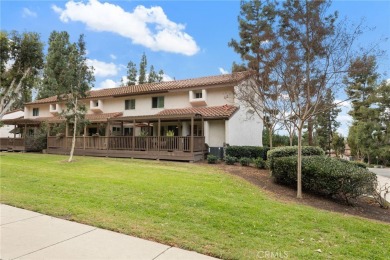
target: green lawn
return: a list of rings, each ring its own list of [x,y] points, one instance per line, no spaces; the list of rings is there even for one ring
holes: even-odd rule
[[[239,178],[219,172],[216,168],[208,165],[123,159],[76,157],[75,163],[65,163],[66,157],[53,155],[2,153],[0,157],[1,163],[1,202],[51,215],[164,243],[227,259],[256,259],[272,254],[297,259],[331,258],[336,259],[388,259],[390,252],[390,225],[373,221],[323,211],[300,205],[276,201],[258,188]],[[322,253],[316,252],[320,248]]]

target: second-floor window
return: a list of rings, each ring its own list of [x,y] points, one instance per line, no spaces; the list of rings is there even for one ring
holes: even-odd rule
[[[135,109],[135,99],[130,99],[132,100],[125,100],[125,110],[131,110]]]
[[[195,92],[194,94],[195,98],[194,96],[195,99],[200,99],[204,96],[202,96],[202,91],[197,91],[199,92]]]
[[[39,116],[39,108],[33,108],[33,116]]]
[[[152,97],[152,108],[164,108],[164,96],[160,96],[158,97]]]

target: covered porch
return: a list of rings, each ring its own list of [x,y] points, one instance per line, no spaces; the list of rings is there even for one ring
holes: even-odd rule
[[[207,149],[205,144],[204,129],[204,120],[201,114],[188,114],[186,115],[161,115],[145,116],[123,117],[108,117],[104,119],[92,121],[90,125],[86,126],[82,132],[76,136],[75,151],[75,155],[89,155],[94,156],[117,157],[172,160],[189,161],[196,161],[203,160]],[[66,126],[64,136],[48,136],[47,141],[47,152],[55,154],[65,154],[69,153],[72,142],[72,135],[70,132],[71,127]]]
[[[13,125],[14,127],[10,132],[14,137],[0,137],[0,151],[20,151],[22,152],[33,151],[34,149],[30,141],[33,137],[37,128],[41,122],[37,120],[31,119],[18,118],[16,119],[10,119],[2,120],[3,123],[7,125]]]

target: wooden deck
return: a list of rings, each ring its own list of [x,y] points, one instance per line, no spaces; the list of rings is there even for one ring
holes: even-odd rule
[[[0,150],[3,151],[27,151],[29,150],[25,143],[25,138],[0,138]]]
[[[161,136],[160,137],[154,136],[143,137],[137,136],[117,136],[103,137],[99,136],[95,137],[87,136],[85,137],[76,137],[75,150],[76,155],[102,156],[107,157],[117,157],[132,158],[153,159],[191,161],[198,161],[204,159],[205,149],[205,137],[187,137],[177,136],[173,137]],[[68,154],[70,150],[72,142],[72,137],[64,137],[60,138],[54,137],[48,137],[47,152],[55,154]]]

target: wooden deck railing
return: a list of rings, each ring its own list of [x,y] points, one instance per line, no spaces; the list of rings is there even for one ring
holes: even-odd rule
[[[75,148],[78,149],[112,150],[124,150],[147,151],[183,151],[187,152],[191,151],[191,137],[176,136],[172,137],[162,136],[159,137],[153,136],[142,137],[138,136],[134,137],[130,136],[90,137],[82,137],[78,136],[76,139]],[[72,144],[72,137],[64,137],[60,138],[56,137],[48,137],[48,148],[70,148]],[[197,136],[193,138],[194,142],[193,147],[194,152],[204,151],[205,139],[206,138]]]
[[[8,137],[6,138],[0,138],[0,149],[3,150],[10,150],[8,149],[14,150],[12,149],[21,150],[26,150],[24,149],[25,143],[25,139],[23,138],[16,138]]]

